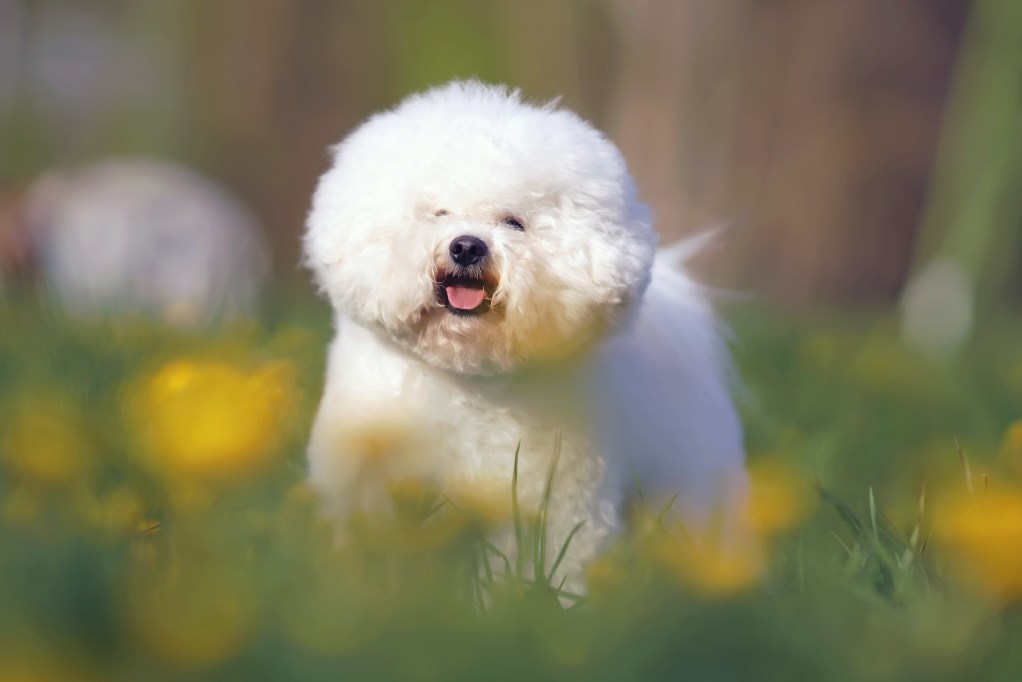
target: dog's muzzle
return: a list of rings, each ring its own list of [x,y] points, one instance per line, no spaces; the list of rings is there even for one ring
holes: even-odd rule
[[[478,315],[488,311],[493,288],[484,276],[489,249],[486,243],[480,238],[469,235],[463,235],[453,239],[449,246],[449,253],[454,265],[450,272],[440,273],[438,280],[438,299],[451,312],[458,315]]]

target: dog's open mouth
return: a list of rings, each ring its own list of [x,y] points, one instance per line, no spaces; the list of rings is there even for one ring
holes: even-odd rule
[[[475,315],[485,313],[489,308],[490,294],[487,288],[487,283],[482,279],[461,275],[452,275],[441,279],[438,288],[438,297],[450,312],[461,315]]]

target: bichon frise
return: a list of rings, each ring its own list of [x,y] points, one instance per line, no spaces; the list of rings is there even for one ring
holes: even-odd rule
[[[463,491],[508,501],[515,453],[520,446],[518,491],[524,512],[539,506],[555,449],[559,454],[548,514],[552,556],[580,521],[561,569],[576,584],[582,566],[619,527],[628,501],[638,491],[656,505],[676,497],[671,513],[690,525],[707,524],[744,474],[741,428],[728,391],[728,360],[716,319],[702,291],[678,268],[678,253],[656,252],[657,238],[618,149],[588,123],[553,103],[537,106],[523,102],[517,92],[476,82],[456,82],[409,98],[394,109],[372,117],[335,148],[333,165],[318,182],[304,240],[306,260],[336,311],[336,336],[330,349],[324,394],[309,445],[310,480],[331,512],[339,514],[382,493],[366,483],[382,466],[390,477],[425,479],[446,491]]]

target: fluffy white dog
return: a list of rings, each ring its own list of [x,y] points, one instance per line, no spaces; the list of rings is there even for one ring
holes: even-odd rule
[[[677,495],[672,512],[689,524],[706,524],[744,474],[741,428],[728,391],[728,361],[715,318],[701,290],[683,274],[669,253],[656,253],[657,238],[618,149],[592,126],[554,103],[534,107],[515,92],[475,82],[456,82],[409,98],[394,109],[374,116],[336,146],[333,166],[320,178],[304,239],[307,261],[336,312],[337,335],[330,349],[325,391],[309,445],[310,480],[332,512],[340,514],[381,494],[365,484],[382,466],[389,476],[424,478],[441,487],[509,501],[514,454],[520,443],[519,494],[526,511],[539,505],[558,439],[560,452],[549,510],[551,557],[577,523],[584,521],[561,568],[576,585],[582,565],[621,524],[627,502],[640,489],[645,499],[663,503]]]

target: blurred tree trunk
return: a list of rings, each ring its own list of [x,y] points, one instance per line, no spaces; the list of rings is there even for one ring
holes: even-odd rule
[[[825,302],[886,303],[898,296],[908,267],[966,0],[905,1],[763,0],[616,0],[545,3],[538,0],[439,0],[263,2],[189,0],[184,48],[186,91],[196,147],[190,155],[241,192],[264,220],[273,238],[280,273],[294,273],[299,235],[314,182],[327,163],[325,149],[375,109],[392,104],[407,91],[453,77],[476,75],[521,86],[532,100],[564,94],[566,103],[607,130],[622,149],[666,241],[713,224],[733,224],[711,264],[721,270],[710,279],[797,306]]]
[[[690,72],[684,64],[694,30],[692,20],[696,0],[678,0],[669,4],[652,0],[612,0],[611,7],[621,46],[621,63],[618,71],[609,119],[613,136],[624,152],[644,198],[654,208],[658,229],[666,236],[676,235],[683,229],[688,203],[684,194],[682,147],[679,132],[686,130],[683,98],[686,79]]]
[[[278,271],[288,279],[299,263],[299,236],[315,182],[328,164],[327,145],[336,142],[368,112],[387,103],[388,80],[379,76],[391,45],[370,37],[385,34],[386,3],[268,0],[252,3],[245,0],[191,1],[188,59],[191,103],[205,167],[237,189],[255,206],[270,235]]]
[[[918,241],[915,272],[903,296],[903,327],[907,337],[921,347],[946,354],[956,352],[970,336],[979,300],[996,301],[1011,267],[1019,262],[1018,246],[1022,225],[1022,79],[1022,5],[1014,0],[977,0],[971,15],[956,71],[954,91],[946,115],[939,158],[935,168],[927,208]]]
[[[666,239],[722,222],[733,225],[718,256],[726,271],[715,279],[762,292],[791,306],[830,301],[865,303],[891,301],[902,287],[920,212],[965,0],[928,3],[890,3],[885,0],[796,0],[766,3],[755,0],[696,1],[612,0],[610,6],[621,33],[622,54],[610,126],[623,149]]]

